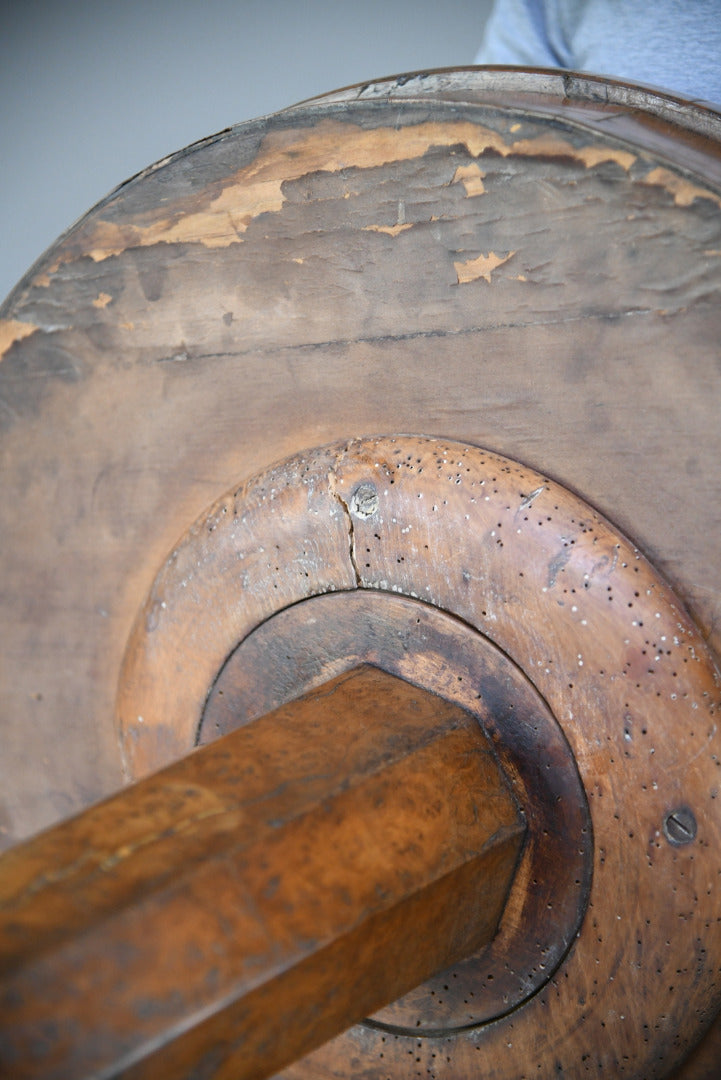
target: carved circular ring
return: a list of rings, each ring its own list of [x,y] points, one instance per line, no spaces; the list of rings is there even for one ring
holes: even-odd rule
[[[576,496],[530,469],[477,448],[430,438],[390,437],[350,441],[297,456],[221,498],[187,533],[162,568],[129,643],[119,690],[120,733],[129,772],[137,776],[187,751],[195,742],[209,696],[228,657],[256,627],[288,606],[324,593],[370,588],[422,601],[460,619],[504,651],[547,703],[570,745],[587,796],[593,827],[593,879],[585,918],[571,947],[548,983],[495,1023],[451,1034],[403,1035],[361,1024],[286,1071],[287,1077],[349,1075],[362,1066],[378,1076],[409,1076],[409,1052],[418,1075],[506,1077],[607,1074],[649,1078],[668,1074],[719,1009],[721,924],[716,895],[721,874],[721,821],[717,807],[721,746],[714,719],[719,687],[716,669],[703,641],[674,595],[634,546]],[[602,1062],[587,1052],[593,1045],[608,1047]]]
[[[528,826],[525,845],[496,937],[482,952],[461,962],[376,1014],[372,1022],[394,1033],[410,1035],[455,1031],[493,1020],[515,1008],[548,981],[574,939],[587,904],[592,862],[592,839],[588,806],[570,748],[548,706],[516,666],[483,636],[458,619],[416,600],[363,589],[319,596],[284,609],[254,630],[227,660],[210,693],[200,726],[199,742],[205,742],[270,711],[364,661],[378,666],[461,706],[476,717],[490,740]]]

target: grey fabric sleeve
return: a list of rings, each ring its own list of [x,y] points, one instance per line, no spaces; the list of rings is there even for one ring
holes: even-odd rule
[[[567,68],[620,78],[660,87],[694,98],[721,103],[721,0],[657,0],[653,4],[643,0],[495,0],[476,62],[483,64],[502,64]]]

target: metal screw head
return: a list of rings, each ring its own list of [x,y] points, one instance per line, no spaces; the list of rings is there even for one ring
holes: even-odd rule
[[[362,482],[356,487],[351,496],[349,505],[350,511],[354,516],[364,519],[372,516],[378,510],[379,502],[379,498],[375,485],[371,482]]]
[[[685,806],[681,806],[668,813],[664,819],[663,831],[666,838],[673,846],[681,846],[693,842],[697,833],[697,822],[691,809]]]

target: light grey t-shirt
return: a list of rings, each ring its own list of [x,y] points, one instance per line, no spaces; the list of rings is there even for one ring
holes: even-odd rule
[[[554,67],[589,72],[652,85],[683,95],[712,102],[721,108],[721,0],[496,0],[475,63]]]

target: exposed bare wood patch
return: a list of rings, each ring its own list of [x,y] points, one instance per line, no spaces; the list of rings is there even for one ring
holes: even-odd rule
[[[35,325],[14,319],[8,320],[0,320],[0,361],[14,343],[22,340],[32,334],[38,329]]]
[[[516,251],[511,251],[506,256],[501,256],[492,251],[485,255],[481,254],[475,259],[464,262],[454,262],[454,267],[456,271],[458,284],[462,284],[482,278],[490,285],[492,272],[510,260]]]
[[[452,123],[428,122],[401,128],[391,127],[368,129],[331,119],[322,121],[310,130],[274,132],[266,137],[256,161],[234,173],[219,194],[207,201],[207,192],[177,200],[170,215],[164,206],[163,217],[132,225],[97,220],[83,238],[86,252],[96,263],[132,247],[144,247],[159,243],[199,243],[209,248],[222,248],[240,241],[251,222],[261,214],[281,211],[285,200],[283,184],[315,172],[337,172],[350,168],[367,169],[419,158],[435,147],[462,146],[473,159],[491,151],[503,157],[564,157],[590,168],[604,162],[614,162],[627,171],[636,159],[636,155],[612,145],[599,144],[579,148],[560,136],[546,134],[507,143],[502,134],[486,126],[462,120]],[[47,284],[48,276],[76,255],[75,251],[64,247],[51,267],[36,279],[36,284]],[[480,194],[481,173],[479,168],[473,186],[469,194]]]
[[[721,208],[721,196],[696,184],[679,174],[675,173],[662,165],[649,172],[643,181],[648,184],[665,188],[669,193],[673,195],[675,204],[684,207],[689,206],[698,198],[708,199]]]
[[[483,183],[485,175],[476,162],[467,165],[458,167],[453,178],[453,183],[462,182],[465,188],[466,194],[470,197],[480,195],[484,193],[485,189]]]
[[[364,226],[364,231],[373,231],[387,234],[393,237],[397,236],[402,232],[412,227],[413,223],[400,223],[393,226],[383,225],[372,225]]]

